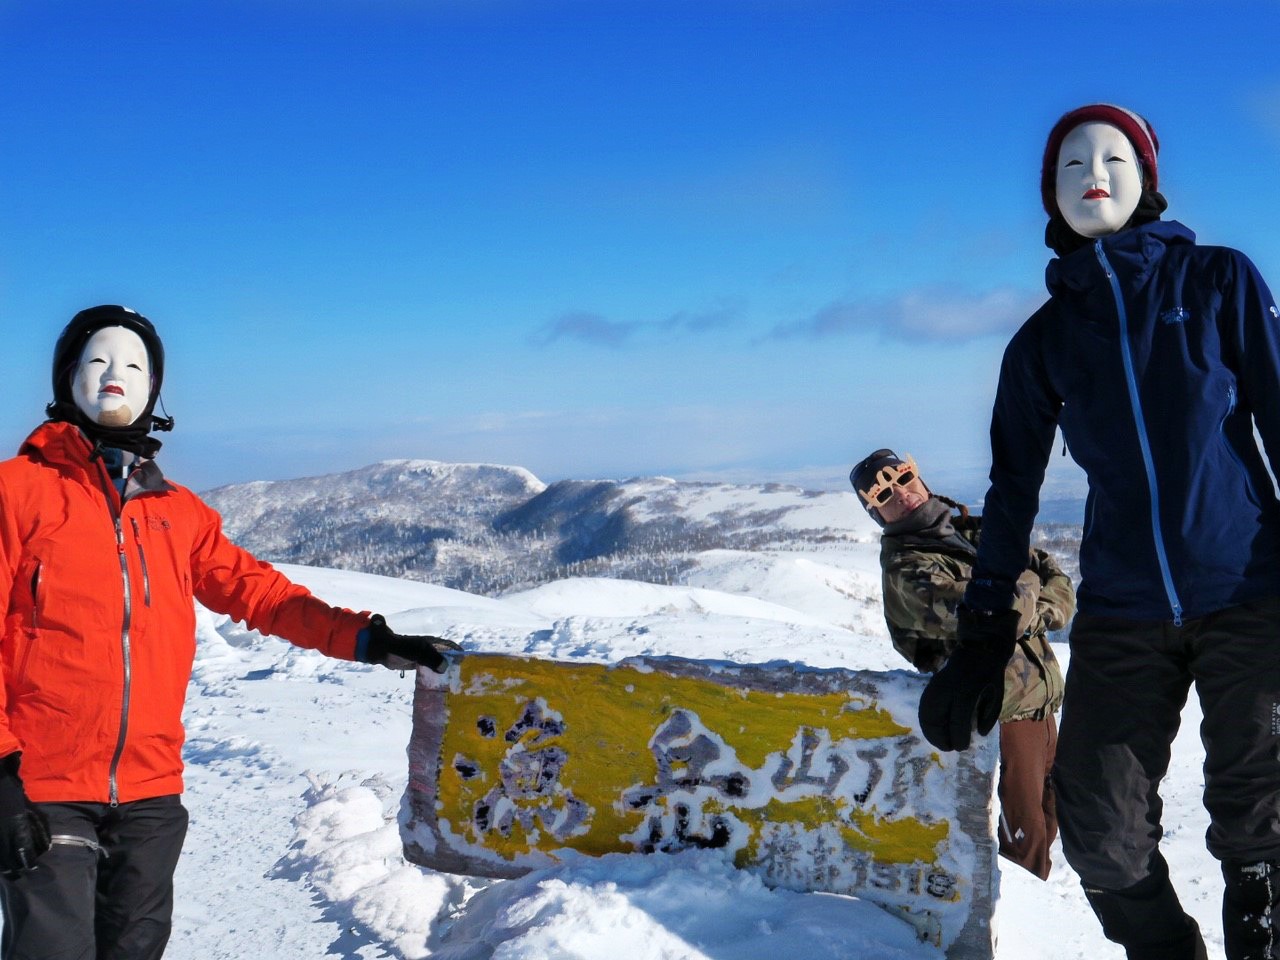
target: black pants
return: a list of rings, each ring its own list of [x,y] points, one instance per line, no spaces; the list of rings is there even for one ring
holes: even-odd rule
[[[43,803],[38,805],[48,818],[55,845],[38,861],[35,869],[15,879],[0,879],[0,892],[3,896],[4,928],[0,955],[5,960],[159,960],[170,936],[173,904],[173,877],[187,829],[188,817],[178,795],[124,803],[115,808],[97,803]]]
[[[1280,858],[1280,630],[1280,600],[1270,599],[1233,607],[1180,625],[1077,615],[1071,634],[1071,654],[1056,762],[1053,775],[1064,854],[1087,888],[1102,893],[1136,889],[1157,870],[1163,804],[1157,789],[1169,766],[1171,746],[1190,687],[1194,684],[1203,711],[1201,737],[1206,753],[1204,803],[1211,817],[1206,846],[1220,861],[1251,864]]]

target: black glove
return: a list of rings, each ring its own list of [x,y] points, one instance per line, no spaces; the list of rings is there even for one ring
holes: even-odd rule
[[[413,664],[425,666],[438,673],[444,673],[448,668],[449,663],[436,647],[461,650],[461,646],[454,641],[432,636],[398,635],[391,630],[382,616],[375,613],[371,618],[368,628],[365,662],[385,665],[397,670]]]
[[[919,720],[926,740],[943,751],[963,750],[969,748],[973,729],[985,736],[997,722],[1004,697],[1004,672],[1017,640],[1019,613],[1012,609],[993,611],[973,610],[962,604],[958,612],[958,646],[941,670],[932,676],[921,697],[919,708]]]
[[[18,774],[20,754],[16,752],[0,759],[0,872],[11,878],[34,867],[38,858],[50,848],[51,843],[47,820],[42,813],[30,805]]]

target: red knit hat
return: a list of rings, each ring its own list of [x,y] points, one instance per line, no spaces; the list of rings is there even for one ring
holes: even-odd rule
[[[1063,115],[1052,128],[1048,137],[1042,163],[1041,190],[1044,208],[1051,217],[1059,212],[1056,199],[1056,168],[1061,145],[1066,136],[1077,127],[1090,122],[1107,123],[1119,129],[1130,141],[1143,168],[1143,190],[1155,192],[1158,187],[1157,159],[1159,148],[1159,141],[1151,124],[1139,114],[1117,105],[1105,104],[1091,104],[1073,110]]]

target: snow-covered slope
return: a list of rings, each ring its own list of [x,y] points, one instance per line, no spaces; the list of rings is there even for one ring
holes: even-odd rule
[[[177,922],[169,956],[175,960],[245,960],[262,957],[424,957],[519,960],[551,958],[770,960],[779,957],[937,958],[937,952],[914,942],[907,926],[875,907],[849,898],[770,891],[708,852],[577,860],[516,881],[490,882],[440,874],[404,864],[395,818],[405,783],[411,680],[379,668],[330,661],[202,612],[198,655],[188,707],[188,793],[193,824],[178,876]],[[286,572],[333,602],[383,612],[396,629],[445,633],[474,649],[603,662],[639,653],[747,661],[796,660],[816,665],[899,669],[879,615],[876,546],[871,538],[811,552],[762,554],[717,551],[700,558],[693,588],[580,578],[494,599],[435,586],[347,572],[288,566]],[[1012,869],[1003,875],[998,960],[1092,960],[1119,955],[1102,937],[1075,880],[1058,855],[1047,884]],[[1196,706],[1191,704],[1165,789],[1168,858],[1186,902],[1207,933],[1211,956],[1221,957],[1217,869],[1204,850]]]

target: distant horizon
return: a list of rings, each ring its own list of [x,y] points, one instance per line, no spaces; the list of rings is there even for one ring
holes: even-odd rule
[[[524,470],[546,485],[564,481],[609,482],[621,483],[663,477],[679,482],[696,483],[720,483],[738,486],[760,486],[775,484],[821,493],[852,492],[847,480],[848,467],[817,467],[759,475],[736,469],[715,473],[705,472],[686,473],[657,471],[625,475],[543,475],[521,464],[506,464],[489,461],[446,461],[433,458],[411,457],[389,457],[346,469],[302,474],[295,476],[241,480],[201,488],[201,493],[259,483],[283,483],[358,472],[383,463],[408,462],[425,462],[461,466],[488,466]],[[1040,515],[1036,518],[1039,523],[1068,523],[1078,525],[1082,522],[1086,491],[1083,474],[1073,465],[1055,468],[1053,464],[1042,491]],[[987,488],[986,475],[931,469],[929,475],[932,490],[980,510]]]

